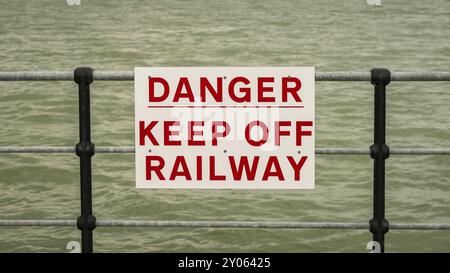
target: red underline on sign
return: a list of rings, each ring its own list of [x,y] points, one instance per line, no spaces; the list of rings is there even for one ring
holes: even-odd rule
[[[146,106],[149,108],[304,108],[304,106],[293,106],[273,105],[181,105],[177,106],[165,105],[159,105],[155,106]]]

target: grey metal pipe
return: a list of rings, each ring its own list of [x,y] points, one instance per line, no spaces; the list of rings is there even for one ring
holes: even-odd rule
[[[0,153],[75,153],[75,147],[68,146],[62,147],[12,147],[0,147]],[[450,148],[391,148],[389,152],[393,155],[450,155]],[[370,153],[369,148],[333,148],[329,147],[327,148],[316,148],[316,154],[338,154],[361,155],[367,155]],[[134,153],[135,151],[134,147],[130,146],[124,147],[95,147],[95,153]]]
[[[182,227],[189,228],[249,228],[290,229],[364,229],[369,228],[369,223],[337,222],[260,222],[238,221],[160,221],[138,220],[97,220],[97,226],[102,227],[167,227],[178,228]],[[14,226],[18,227],[23,226],[76,226],[76,220],[0,220],[0,226]],[[390,229],[409,230],[450,230],[450,224],[440,223],[390,223]]]
[[[14,226],[18,227],[25,226],[37,226],[35,227],[42,226],[76,226],[78,221],[74,220],[0,220],[0,226]]]
[[[359,223],[329,222],[256,222],[234,221],[156,221],[134,220],[100,220],[100,226],[111,227],[171,227],[210,228],[277,228],[296,229],[300,228],[337,229],[367,229],[369,224]]]
[[[13,72],[0,72],[0,81],[73,81],[73,71],[15,71]],[[450,72],[392,72],[391,81],[450,81]],[[370,72],[315,72],[315,81],[370,81]],[[94,81],[130,81],[134,80],[134,71],[94,71]]]

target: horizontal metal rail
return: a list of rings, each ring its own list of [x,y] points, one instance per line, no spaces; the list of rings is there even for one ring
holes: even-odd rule
[[[74,81],[74,75],[73,71],[16,71],[14,72],[0,72],[0,81]],[[391,81],[450,81],[450,72],[392,72],[391,77]],[[370,81],[371,77],[370,72],[315,72],[315,81]],[[93,76],[95,81],[130,81],[134,80],[134,71],[94,71]]]
[[[60,147],[14,147],[0,147],[0,153],[75,153],[75,147],[70,146]],[[450,148],[390,148],[390,154],[395,155],[450,155]],[[370,154],[369,148],[316,148],[316,154],[356,154],[366,155]],[[126,146],[124,147],[95,147],[95,153],[135,153],[135,148],[130,146]]]
[[[161,221],[139,220],[97,220],[96,225],[100,227],[167,227],[209,228],[256,228],[279,229],[330,229],[368,229],[370,224],[366,223],[338,222],[258,222],[236,221]],[[24,226],[46,226],[50,227],[65,226],[76,226],[76,220],[0,220],[0,226],[13,226],[17,227]],[[413,230],[450,230],[450,224],[436,223],[390,223],[390,229]]]

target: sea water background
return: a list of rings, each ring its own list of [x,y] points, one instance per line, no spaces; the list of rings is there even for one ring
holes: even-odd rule
[[[370,6],[363,0],[337,1],[233,1],[214,0],[204,1],[105,1],[83,0],[80,6],[68,6],[64,0],[29,1],[25,0],[0,0],[0,71],[71,70],[78,66],[91,66],[98,70],[131,70],[136,66],[315,66],[317,71],[367,71],[373,67],[387,67],[394,71],[450,71],[450,2],[446,0],[402,1],[383,1],[382,6]],[[140,190],[134,189],[134,156],[130,154],[96,154],[93,160],[93,202],[95,215],[102,219],[281,221],[340,221],[367,222],[371,217],[372,161],[367,155],[316,155],[316,189],[311,191],[227,190]],[[95,232],[95,250],[99,252],[206,251],[366,252],[365,247],[371,236],[367,230],[312,230],[141,228],[98,228]],[[78,159],[75,155],[41,154],[0,154],[0,219],[75,219],[79,214],[79,182]],[[0,146],[72,146],[78,141],[77,93],[75,84],[70,82],[0,82]],[[392,222],[450,222],[450,158],[446,156],[390,156],[387,165],[386,216]],[[387,140],[391,147],[450,147],[450,83],[394,82],[388,88]],[[316,147],[368,147],[372,142],[373,91],[369,82],[317,82],[316,87]],[[92,87],[92,126],[93,140],[97,146],[133,146],[133,82],[95,82]],[[77,228],[11,228],[0,227],[0,252],[64,252],[67,242],[80,239]],[[386,250],[392,252],[450,252],[450,233],[446,231],[392,231],[387,235]]]

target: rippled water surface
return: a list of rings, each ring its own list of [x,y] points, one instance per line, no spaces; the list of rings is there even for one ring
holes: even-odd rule
[[[403,1],[384,1],[382,6],[368,6],[364,0],[334,1],[233,1],[214,0],[204,1],[104,1],[82,0],[82,6],[68,6],[64,0],[29,1],[23,0],[0,0],[0,70],[71,70],[78,66],[91,66],[98,70],[131,70],[136,66],[315,66],[317,71],[367,71],[373,67],[387,67],[394,71],[450,71],[450,2],[445,0]],[[367,222],[371,217],[372,160],[367,156],[316,155],[316,189],[312,191],[196,190],[135,190],[134,185],[134,156],[130,154],[98,154],[93,158],[94,210],[97,217],[103,219],[288,221],[338,221]],[[210,251],[364,252],[371,235],[367,230],[251,230],[156,228],[98,228],[95,232],[95,250],[99,252]],[[78,157],[67,154],[0,154],[0,219],[75,219],[79,214],[79,186]],[[78,141],[77,86],[70,82],[0,82],[0,146],[72,146]],[[446,156],[390,156],[387,165],[387,218],[392,222],[450,222],[450,158]],[[390,147],[450,147],[450,83],[393,82],[388,89],[387,139]],[[372,141],[372,86],[367,82],[317,82],[316,87],[316,146],[321,147],[368,147]],[[97,146],[133,146],[134,92],[133,82],[95,82],[92,86],[92,126],[93,140]],[[0,252],[64,252],[67,241],[80,240],[77,228],[0,228]],[[421,251],[450,252],[450,233],[446,231],[407,231],[391,230],[386,237],[386,251]]]

